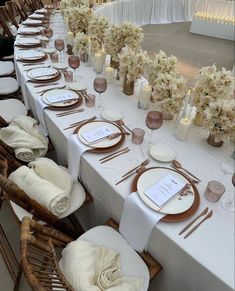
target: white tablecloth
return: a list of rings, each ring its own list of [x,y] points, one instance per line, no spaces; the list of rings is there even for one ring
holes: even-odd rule
[[[154,229],[150,239],[148,251],[162,264],[164,269],[149,290],[174,291],[188,290],[193,291],[212,291],[217,290],[230,291],[234,289],[234,215],[223,209],[220,203],[211,203],[206,201],[203,194],[209,180],[218,180],[223,182],[226,188],[225,197],[231,197],[235,194],[231,181],[231,174],[223,175],[220,164],[224,157],[224,148],[212,148],[206,142],[207,132],[199,128],[193,126],[188,140],[184,142],[178,141],[174,135],[176,124],[172,121],[165,121],[163,125],[154,135],[154,141],[158,143],[163,142],[172,145],[177,153],[177,159],[203,181],[198,186],[201,198],[201,203],[197,215],[206,205],[214,210],[214,215],[186,240],[177,234],[190,220],[175,223],[158,223]],[[82,156],[81,165],[81,179],[94,198],[94,203],[78,212],[84,224],[88,228],[103,223],[111,216],[119,222],[126,197],[130,194],[131,178],[118,186],[114,186],[124,172],[141,162],[147,157],[143,146],[133,145],[127,136],[124,145],[131,148],[130,152],[104,164],[100,164],[99,160],[102,155],[86,153]],[[56,117],[56,111],[45,110],[45,120],[50,137],[56,149],[59,161],[66,164],[68,159],[67,150],[67,144],[73,130],[62,130],[71,123],[99,114],[94,108],[87,108],[84,112],[60,118]],[[141,127],[145,128],[144,120],[147,113],[137,108],[137,98],[133,96],[128,97],[123,94],[118,82],[108,86],[108,90],[104,94],[107,108],[118,110],[123,113],[125,123],[131,128]],[[25,100],[36,116],[35,103],[40,96],[36,93],[40,89],[35,89],[31,83],[25,83],[26,77],[22,64],[16,63]],[[93,80],[97,75],[92,69],[82,63],[79,74],[88,82],[88,93],[94,93]],[[151,160],[150,166],[162,166],[162,163]],[[17,47],[14,54],[18,54]],[[63,79],[59,83],[64,83]]]
[[[198,2],[198,0],[121,0],[117,1],[113,1],[96,7],[96,12],[100,15],[104,16],[108,18],[110,22],[114,23],[119,24],[123,21],[130,21],[138,25],[179,22],[191,21],[194,12]]]

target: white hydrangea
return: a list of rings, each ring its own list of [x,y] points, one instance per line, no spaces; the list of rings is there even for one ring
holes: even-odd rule
[[[79,7],[77,7],[67,8],[64,15],[66,20],[67,20],[68,26],[70,31],[77,32],[82,32],[86,33],[88,30],[89,22],[91,19],[92,15],[92,11],[89,7],[83,6]]]
[[[88,35],[80,32],[78,32],[75,37],[74,39],[73,52],[75,55],[79,53],[84,54],[88,54],[88,47],[89,39]]]

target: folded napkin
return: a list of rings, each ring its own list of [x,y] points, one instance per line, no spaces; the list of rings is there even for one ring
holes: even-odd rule
[[[0,137],[3,141],[14,149],[16,157],[21,160],[27,162],[34,160],[40,156],[44,156],[47,152],[48,146],[48,139],[42,135],[42,134],[39,130],[36,120],[30,117],[21,115],[17,115],[17,116],[13,118],[8,127],[2,128],[0,131]]]
[[[50,182],[40,178],[33,170],[25,166],[22,166],[12,173],[9,177],[9,179],[17,184],[20,188],[26,192],[29,197],[35,200],[50,211],[57,216],[64,212],[68,209],[70,201],[70,195],[64,190],[58,187]]]
[[[36,28],[24,27],[20,27],[18,30],[19,33],[39,33],[40,31],[40,29]]]
[[[57,74],[57,73],[58,72],[53,69],[44,69],[46,70],[35,71],[31,71],[30,73],[30,77],[33,78],[41,78],[46,79],[46,77],[51,76],[53,76]]]
[[[85,152],[91,148],[87,146],[80,142],[77,136],[78,135],[72,135],[68,140],[68,170],[69,172],[75,180],[78,178],[80,178],[80,163],[81,157],[84,153]]]
[[[65,192],[70,193],[73,186],[73,180],[71,175],[69,174],[67,169],[63,167],[56,164],[53,160],[46,158],[38,158],[38,159],[32,162],[30,162],[28,166],[41,178],[48,181],[52,183],[58,187],[64,190]]]
[[[46,55],[42,52],[38,51],[34,50],[34,51],[25,52],[18,55],[18,58],[21,59],[36,59],[44,57]]]
[[[142,252],[142,251],[147,249],[150,237],[152,230],[156,224],[161,218],[166,215],[156,211],[155,211],[147,206],[140,198],[137,192],[133,192],[135,193],[130,194],[125,201],[120,223],[119,230],[122,235],[136,251]]]
[[[136,291],[140,290],[143,284],[143,278],[126,277],[121,275],[120,254],[103,246],[99,246],[87,241],[80,240],[69,243],[62,252],[62,257],[60,264],[62,270],[65,276],[76,291],[101,291],[105,290],[114,291]]]
[[[31,38],[21,38],[16,40],[16,44],[21,45],[30,45],[39,44],[40,42],[40,40],[39,39]]]

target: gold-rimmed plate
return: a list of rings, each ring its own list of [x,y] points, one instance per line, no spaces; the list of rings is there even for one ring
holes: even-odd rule
[[[145,174],[148,171],[163,171],[163,170],[173,174],[174,175],[181,175],[183,179],[185,179],[191,186],[193,191],[194,197],[193,201],[191,205],[192,206],[187,207],[187,210],[184,211],[179,213],[173,214],[168,214],[161,219],[161,221],[170,222],[177,222],[190,218],[197,210],[199,206],[200,202],[200,198],[199,193],[195,185],[191,183],[187,176],[182,175],[177,172],[176,170],[168,168],[162,167],[154,167],[147,169],[143,172],[137,175],[136,176],[132,183],[131,190],[131,192],[135,192],[137,191],[139,195],[138,188],[138,182],[141,176]],[[144,203],[147,201],[143,201]],[[146,203],[149,207],[148,203]],[[181,201],[180,199],[179,202]]]
[[[82,101],[82,97],[77,94],[76,92],[66,89],[52,89],[52,90],[45,92],[42,97],[42,100],[45,104],[55,108],[65,108],[76,105],[77,107],[81,105],[83,100]],[[57,95],[61,95],[64,94],[70,94],[72,99],[64,101],[59,102],[55,102],[51,103],[48,99],[48,97]]]
[[[27,76],[30,80],[32,82],[36,82],[41,83],[41,82],[45,83],[54,81],[59,79],[61,75],[61,73],[53,68],[36,68],[29,71],[28,70]]]

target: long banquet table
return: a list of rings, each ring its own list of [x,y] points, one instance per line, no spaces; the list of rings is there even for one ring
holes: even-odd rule
[[[110,22],[118,24],[124,21],[130,21],[138,25],[165,23],[180,22],[191,21],[194,12],[197,6],[198,0],[132,0],[118,0],[116,1],[108,2],[102,5],[97,6],[96,12],[100,15],[108,18]]]
[[[209,180],[218,180],[225,184],[226,190],[223,198],[231,197],[234,192],[230,174],[223,175],[219,164],[224,158],[225,152],[224,148],[212,148],[206,142],[207,132],[200,128],[193,126],[188,140],[184,142],[178,141],[174,135],[176,125],[175,121],[165,121],[162,127],[154,133],[154,142],[170,144],[176,151],[178,160],[203,181],[198,185],[201,201],[200,206],[195,215],[199,213],[207,206],[215,211],[213,217],[202,225],[195,233],[185,240],[177,234],[190,220],[174,223],[168,223],[160,222],[155,226],[150,239],[148,250],[162,265],[164,269],[152,284],[149,290],[174,291],[180,291],[184,290],[191,291],[230,291],[234,289],[234,213],[226,211],[219,203],[211,203],[206,201],[203,194]],[[135,145],[131,143],[130,138],[126,137],[124,145],[131,148],[130,152],[105,164],[100,165],[99,160],[103,155],[94,154],[85,152],[81,160],[81,180],[94,199],[94,203],[84,209],[77,211],[81,221],[86,229],[98,224],[102,224],[111,216],[119,223],[125,198],[130,194],[131,179],[115,187],[115,182],[119,180],[122,174],[145,159],[147,154],[144,146]],[[43,88],[34,88],[33,84],[27,81],[27,73],[22,63],[15,61],[17,74],[22,90],[24,99],[28,108],[32,109],[34,116],[46,125],[47,130],[56,150],[59,163],[67,165],[68,159],[68,141],[72,134],[73,130],[62,130],[71,123],[95,115],[99,117],[99,112],[94,108],[85,108],[84,112],[60,118],[56,117],[56,111],[43,110],[40,95],[36,93]],[[144,123],[146,112],[137,108],[137,96],[128,97],[122,93],[120,84],[117,80],[114,84],[108,86],[108,90],[103,94],[106,102],[106,108],[118,110],[123,114],[124,121],[130,128],[141,127],[147,130]],[[83,63],[80,67],[79,74],[88,83],[88,93],[94,93],[93,81],[96,76],[93,68]],[[54,36],[63,35],[65,32],[60,14],[54,18]],[[169,166],[168,162],[164,164],[151,159],[150,166]],[[19,49],[15,47],[15,60],[19,53]],[[65,84],[62,76],[58,86]],[[44,65],[49,65],[51,60],[47,60]]]

